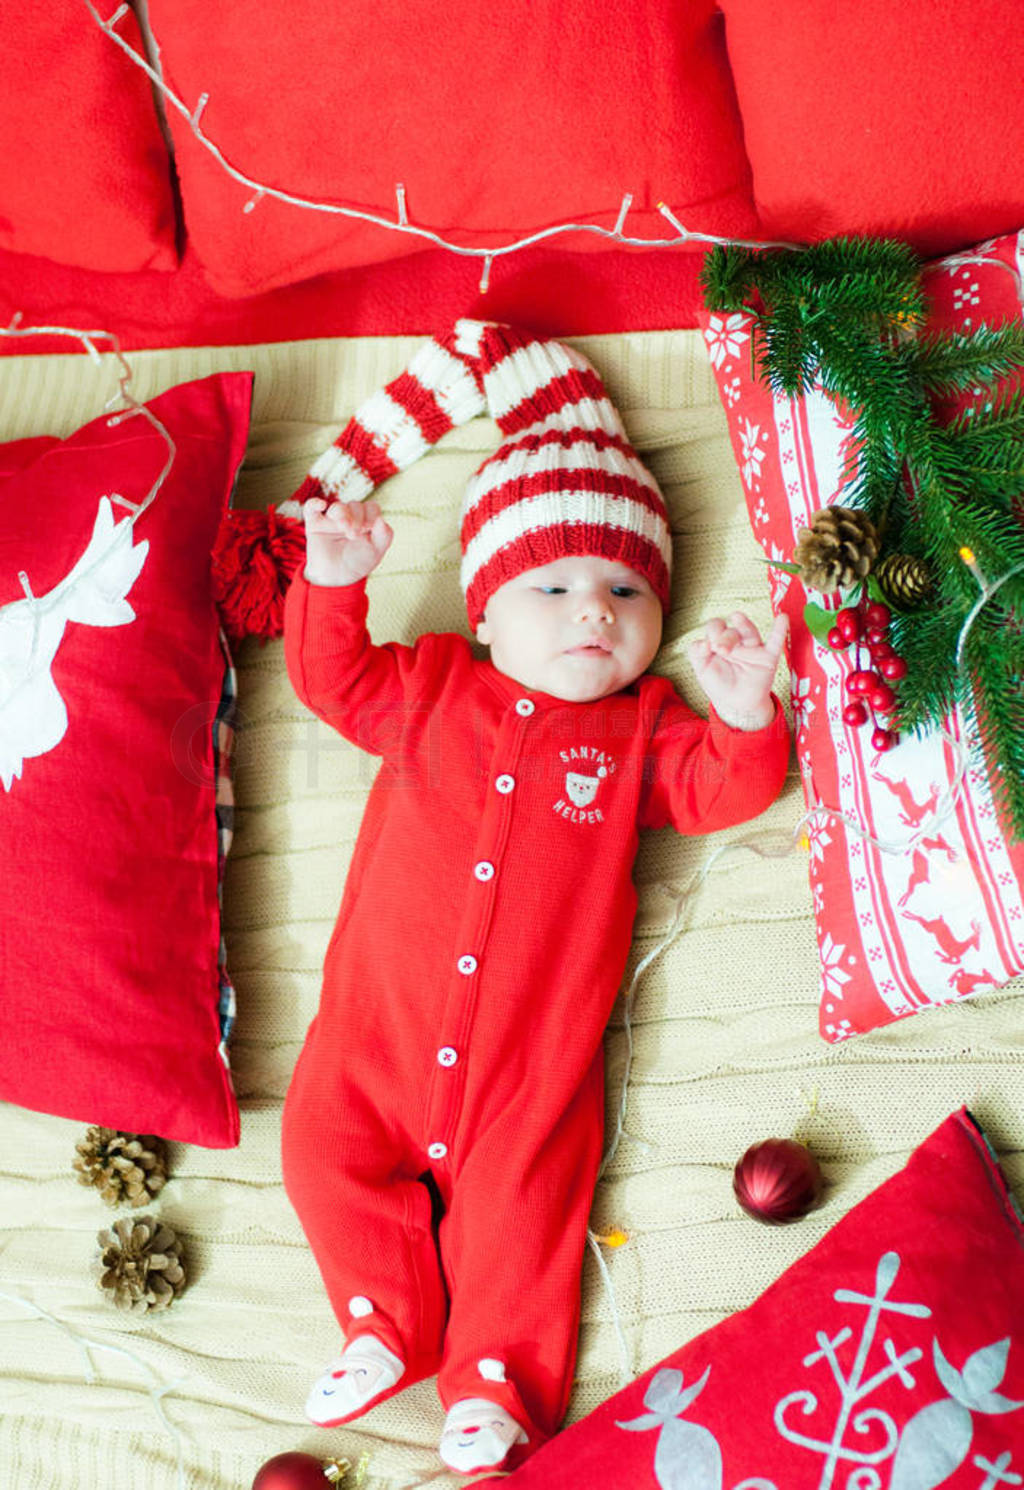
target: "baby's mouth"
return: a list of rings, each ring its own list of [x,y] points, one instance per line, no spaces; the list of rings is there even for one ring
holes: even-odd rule
[[[568,649],[570,655],[609,655],[612,651],[612,647],[609,641],[602,638],[596,638],[581,643]]]

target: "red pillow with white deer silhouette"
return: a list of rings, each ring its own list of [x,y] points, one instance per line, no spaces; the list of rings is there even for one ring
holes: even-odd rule
[[[1,461],[0,510],[0,950],[0,1098],[59,1116],[218,1147],[237,1143],[239,1122],[224,1046],[233,997],[223,972],[219,895],[222,842],[216,808],[225,731],[226,665],[212,589],[210,552],[246,447],[252,375],[233,372],[172,388],[146,406],[167,436],[143,413],[99,417],[64,440],[37,441],[33,460]]]
[[[865,1198],[748,1308],[707,1331],[552,1440],[511,1476],[517,1490],[573,1490],[597,1484],[604,1490],[911,1490],[987,1490],[1020,1483],[1024,1464],[1024,1224],[996,1160],[972,1116],[961,1108],[914,1151],[904,1168]],[[756,1225],[744,1216],[735,1226]]]
[[[808,594],[796,577],[769,567],[772,606],[790,615],[791,692],[799,764],[807,806],[829,809],[809,821],[810,873],[820,954],[822,1036],[832,1042],[1008,981],[1024,969],[1024,844],[1010,845],[1002,833],[985,772],[970,764],[956,792],[965,728],[958,714],[926,739],[907,737],[884,755],[872,749],[870,728],[848,726],[842,720],[845,680],[853,664],[851,651],[836,653],[813,639],[802,618]],[[751,367],[751,315],[702,313],[701,324],[729,425],[754,535],[769,560],[791,560],[798,531],[816,510],[841,501],[844,463],[851,438],[851,418],[817,390],[795,398],[773,393]],[[962,330],[1020,314],[1016,260],[1024,242],[1014,235],[966,255],[934,262],[926,275],[935,328]]]

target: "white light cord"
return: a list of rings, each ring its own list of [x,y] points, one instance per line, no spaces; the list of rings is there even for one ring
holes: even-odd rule
[[[178,1490],[186,1490],[184,1458],[184,1435],[168,1418],[164,1406],[163,1399],[183,1384],[183,1377],[161,1385],[156,1372],[144,1359],[124,1347],[114,1345],[79,1334],[55,1315],[26,1298],[0,1289],[0,1298],[29,1311],[33,1316],[55,1326],[71,1339],[83,1356],[85,1378],[94,1384],[99,1378],[89,1352],[102,1351],[121,1356],[135,1364],[150,1378],[152,1385],[145,1387],[146,1394],[161,1425],[171,1437],[175,1447]]]
[[[673,900],[673,915],[667,931],[639,961],[623,994],[623,1027],[626,1038],[626,1056],[620,1082],[620,1095],[615,1126],[598,1171],[597,1180],[601,1180],[615,1155],[622,1137],[626,1136],[625,1117],[634,1050],[632,1031],[632,1009],[635,990],[646,969],[673,944],[682,930],[692,900],[719,859],[733,851],[744,850],[765,858],[782,858],[794,847],[794,835],[763,832],[719,845],[705,860],[684,890],[677,892],[667,885],[661,886]],[[597,1261],[620,1353],[620,1386],[625,1386],[634,1378],[634,1373],[611,1274],[600,1248],[601,1238],[592,1228],[588,1228],[587,1241]]]
[[[21,326],[22,316],[18,312],[6,328],[0,328],[0,337],[17,338],[36,336],[68,336],[80,340],[94,363],[103,364],[97,342],[108,341],[118,366],[118,390],[104,406],[107,411],[120,401],[124,406],[106,421],[110,427],[141,414],[155,429],[167,444],[167,458],[155,481],[141,501],[137,503],[118,493],[109,493],[109,501],[129,509],[126,520],[132,527],[154,501],[163,486],[176,458],[176,443],[161,421],[130,392],[132,370],[115,335],[104,330],[85,330],[60,326]],[[31,643],[24,664],[0,701],[6,707],[17,694],[34,684],[41,673],[48,671],[50,660],[42,646],[43,617],[62,603],[67,586],[62,582],[39,598],[33,593],[27,572],[20,570],[18,576],[25,598],[20,604],[28,603],[32,621]],[[111,547],[98,549],[84,568],[75,570],[75,585],[83,584],[108,561],[123,522],[111,532]]]
[[[619,1388],[629,1385],[635,1376],[630,1352],[623,1328],[614,1287],[607,1264],[601,1252],[599,1240],[595,1233],[588,1229],[587,1241],[595,1257],[607,1298],[620,1357],[619,1380]]]
[[[992,266],[1002,269],[1011,274],[1014,280],[1019,299],[1024,300],[1024,282],[1017,267],[996,255],[980,253],[976,254],[965,253],[949,255],[923,266],[923,273],[953,272],[957,268],[975,265]]]
[[[632,1004],[637,984],[648,967],[670,947],[683,929],[690,903],[717,861],[734,850],[745,850],[767,858],[784,858],[800,843],[802,828],[821,815],[841,822],[850,833],[876,847],[882,854],[906,856],[925,838],[933,835],[952,813],[963,789],[971,750],[979,748],[977,742],[968,746],[945,730],[938,731],[955,753],[956,765],[948,788],[926,820],[907,838],[901,841],[882,841],[851,816],[821,804],[811,807],[800,817],[789,835],[765,831],[721,845],[709,855],[684,890],[678,892],[664,886],[673,900],[674,912],[668,930],[638,963],[623,994],[623,1028],[627,1045],[615,1126],[598,1171],[598,1182],[603,1178],[616,1153],[622,1137],[626,1135],[625,1120],[634,1050],[632,1030]],[[629,1354],[611,1275],[601,1251],[599,1234],[588,1228],[587,1240],[597,1260],[619,1346],[624,1384],[632,1379]],[[962,671],[964,650],[969,632],[985,605],[1007,581],[1024,571],[1024,565],[1017,566],[990,583],[975,564],[969,565],[982,593],[965,619],[957,641],[956,668]]]
[[[657,203],[658,211],[676,231],[676,237],[655,239],[627,236],[623,230],[633,194],[627,192],[623,195],[616,223],[611,229],[593,222],[561,222],[499,246],[483,248],[455,243],[433,230],[409,220],[405,184],[396,183],[397,216],[393,219],[374,212],[332,202],[316,200],[262,182],[232,164],[203,129],[200,121],[211,96],[204,91],[192,109],[168,86],[159,72],[115,28],[131,7],[123,4],[105,21],[90,0],[82,0],[100,30],[142,70],[170,106],[185,120],[192,134],[227,175],[252,193],[241,210],[251,214],[266,197],[294,207],[356,220],[387,230],[414,236],[454,254],[483,260],[479,291],[487,292],[493,261],[565,233],[578,232],[591,233],[633,248],[664,249],[692,243],[753,248],[795,248],[795,244],[733,239],[686,229],[664,202]]]
[[[160,434],[168,448],[167,461],[141,503],[136,503],[120,495],[111,494],[111,499],[129,510],[133,524],[154,501],[172,467],[176,454],[176,443],[161,421],[143,404],[136,399],[129,389],[133,375],[131,366],[121,349],[120,341],[114,333],[100,329],[86,330],[58,325],[22,325],[22,312],[17,312],[7,327],[0,327],[0,337],[21,338],[36,336],[67,336],[80,341],[95,364],[103,363],[97,342],[107,342],[119,369],[118,390],[103,407],[109,411],[120,399],[124,407],[107,421],[112,427],[135,415],[142,415]]]

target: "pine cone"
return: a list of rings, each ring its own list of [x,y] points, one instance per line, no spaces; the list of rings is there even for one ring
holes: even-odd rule
[[[166,1181],[166,1149],[162,1140],[152,1135],[137,1135],[95,1126],[88,1128],[84,1140],[76,1144],[77,1157],[72,1166],[78,1173],[79,1183],[96,1187],[107,1205],[127,1204],[136,1207],[144,1205],[162,1189]]]
[[[929,596],[933,588],[932,575],[925,561],[911,555],[892,553],[880,560],[874,571],[875,578],[886,600],[897,609],[912,609],[922,604]]]
[[[110,1230],[101,1231],[97,1236],[101,1247],[99,1286],[119,1309],[135,1313],[166,1309],[185,1288],[186,1275],[180,1259],[181,1244],[172,1229],[153,1216],[118,1219]]]
[[[793,559],[800,569],[800,577],[808,587],[828,594],[853,584],[868,575],[879,549],[878,533],[870,519],[860,511],[836,506],[823,509],[812,515],[810,527],[800,528]]]

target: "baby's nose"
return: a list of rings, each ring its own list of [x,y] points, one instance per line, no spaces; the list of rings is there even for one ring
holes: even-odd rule
[[[611,620],[613,615],[612,602],[607,596],[594,592],[587,595],[582,596],[578,608],[581,618],[598,617],[607,620]]]

